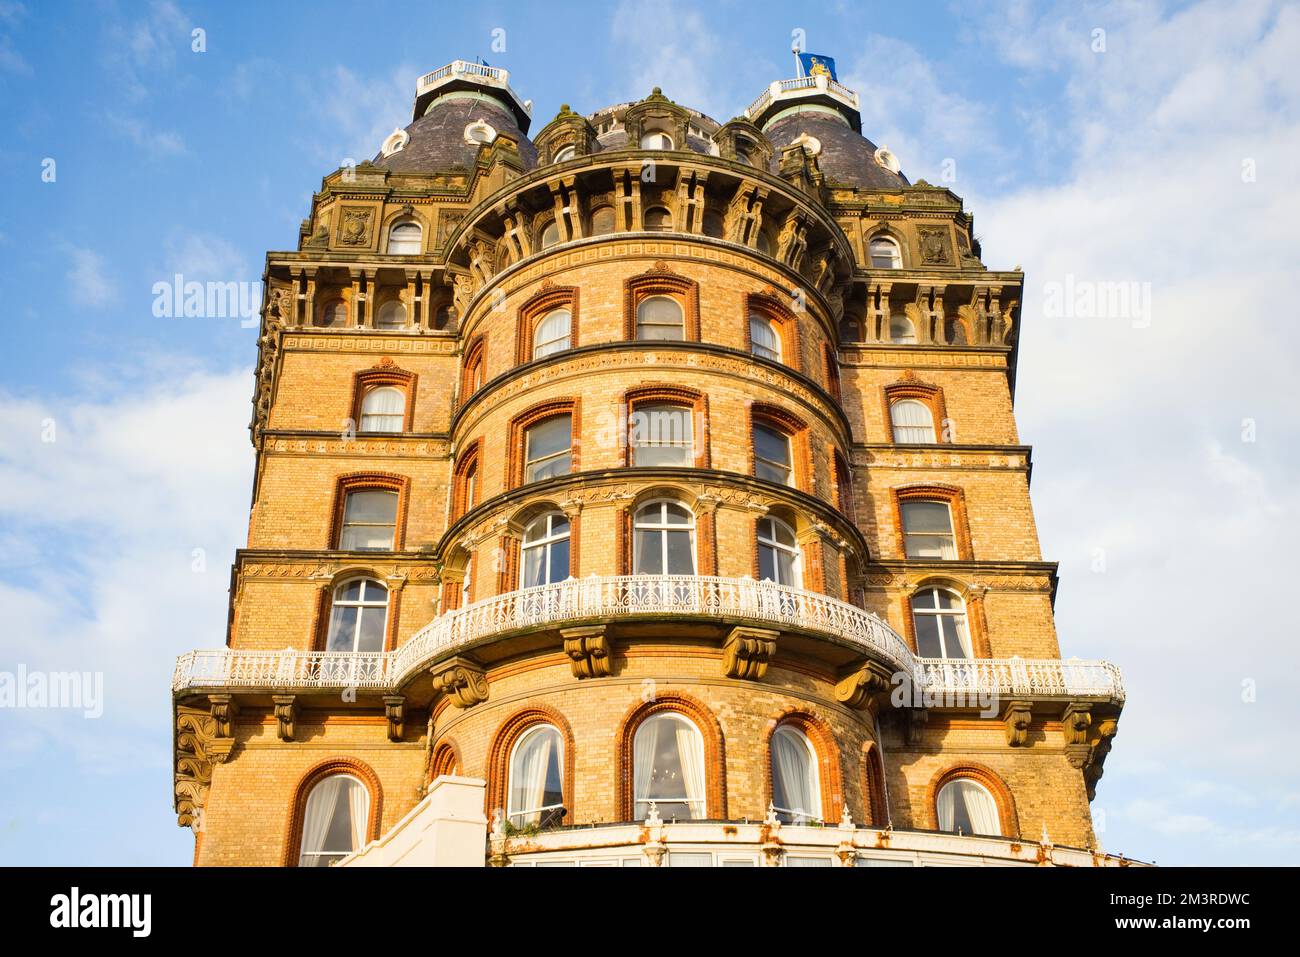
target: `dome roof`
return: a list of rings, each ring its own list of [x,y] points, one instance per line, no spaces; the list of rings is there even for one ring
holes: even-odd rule
[[[901,172],[894,172],[880,164],[876,159],[877,145],[855,131],[840,118],[818,109],[797,109],[768,124],[764,130],[778,156],[782,148],[789,145],[804,133],[820,142],[821,148],[817,155],[819,166],[829,181],[865,188],[895,189],[911,184]]]
[[[480,145],[466,140],[466,128],[477,122],[485,123],[498,133],[507,133],[518,141],[520,156],[527,170],[537,167],[537,153],[535,147],[518,125],[513,115],[493,98],[482,94],[462,93],[441,97],[432,103],[425,114],[404,129],[410,138],[403,148],[386,157],[380,152],[373,160],[375,165],[397,172],[423,173],[444,170],[454,166],[472,168]]]

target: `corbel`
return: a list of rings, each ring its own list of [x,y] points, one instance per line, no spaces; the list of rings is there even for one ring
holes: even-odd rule
[[[454,706],[465,709],[487,700],[489,693],[489,685],[483,668],[475,662],[467,658],[456,656],[435,666],[429,671],[434,691],[447,694]]]
[[[1021,700],[1009,702],[1002,717],[1006,727],[1006,736],[1008,745],[1012,747],[1028,746],[1029,727],[1032,715],[1030,702]]]
[[[739,626],[732,629],[723,644],[724,657],[723,672],[726,677],[747,680],[761,680],[765,675],[770,661],[775,654],[779,631]]]
[[[565,654],[570,658],[572,673],[576,679],[606,677],[611,675],[612,649],[604,625],[560,629]]]
[[[382,699],[384,705],[387,724],[388,737],[390,741],[399,742],[404,738],[405,697],[401,695],[385,695]]]
[[[867,710],[874,717],[878,713],[880,705],[888,695],[892,684],[892,674],[884,665],[874,661],[868,661],[842,675],[834,690],[835,699],[848,707],[858,710]]]
[[[297,709],[297,696],[290,694],[281,694],[272,696],[274,712],[278,725],[278,737],[283,741],[292,741],[294,738]]]

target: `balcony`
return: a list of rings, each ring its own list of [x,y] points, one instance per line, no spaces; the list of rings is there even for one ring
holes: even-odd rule
[[[450,64],[422,76],[418,79],[413,119],[419,119],[430,102],[440,94],[454,90],[481,89],[504,94],[506,102],[514,111],[522,131],[526,132],[531,118],[532,101],[523,99],[510,87],[508,70],[456,59]]]
[[[911,682],[913,693],[935,697],[1098,698],[1119,705],[1125,700],[1120,670],[1110,662],[1050,659],[936,659],[915,657],[902,637],[874,614],[828,596],[767,581],[700,576],[592,576],[494,596],[437,617],[394,652],[253,651],[233,650],[195,651],[179,656],[173,678],[173,694],[236,690],[314,691],[367,690],[382,694],[396,693],[428,666],[483,643],[527,631],[592,622],[702,618],[814,635],[878,662]]]
[[[774,113],[798,101],[814,102],[834,107],[847,118],[855,132],[860,132],[859,98],[857,93],[825,75],[816,75],[774,81],[745,111],[745,117],[761,129]]]

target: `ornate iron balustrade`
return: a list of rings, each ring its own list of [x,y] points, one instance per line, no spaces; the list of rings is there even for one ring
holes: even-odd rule
[[[439,616],[393,652],[244,651],[240,650],[194,651],[179,657],[173,679],[174,693],[196,688],[333,689],[355,688],[395,691],[424,667],[482,641],[524,631],[588,621],[631,618],[699,616],[821,634],[850,645],[910,678],[915,690],[934,695],[1065,696],[1103,697],[1119,703],[1125,698],[1119,668],[1107,662],[1051,659],[933,659],[916,657],[902,638],[875,614],[822,594],[767,581],[701,576],[594,576],[505,593]]]
[[[745,111],[745,116],[752,120],[772,101],[783,99],[790,95],[793,99],[804,91],[822,91],[831,93],[855,109],[860,105],[857,93],[827,76],[804,76],[772,82],[766,90],[756,98]]]
[[[432,90],[444,81],[457,76],[471,77],[504,90],[521,105],[527,114],[531,115],[531,103],[525,101],[509,86],[509,70],[461,60],[456,60],[449,64],[422,76],[417,80],[417,97]]]

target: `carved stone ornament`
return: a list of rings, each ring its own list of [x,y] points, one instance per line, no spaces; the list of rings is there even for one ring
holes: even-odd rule
[[[383,697],[389,741],[400,742],[404,735],[405,697],[400,695],[388,695]]]
[[[213,762],[210,752],[210,745],[217,736],[217,723],[208,709],[181,706],[176,707],[174,771],[174,804],[179,826],[200,828],[202,815],[211,779]]]
[[[571,661],[571,666],[574,677],[579,679],[605,677],[611,675],[611,646],[603,626],[584,627],[561,629],[560,633],[564,643],[564,651]]]
[[[920,240],[921,258],[923,263],[929,265],[942,265],[951,264],[953,258],[949,247],[948,230],[943,227],[923,227],[918,230]]]
[[[459,708],[468,708],[487,700],[489,692],[489,685],[484,671],[481,666],[467,658],[454,657],[433,667],[430,672],[434,690],[448,695],[453,705]]]
[[[1024,746],[1028,743],[1029,727],[1032,715],[1030,703],[1025,701],[1012,701],[1008,705],[1004,714],[1007,742],[1009,746],[1014,747]]]
[[[374,210],[369,208],[345,207],[341,215],[337,240],[338,244],[344,246],[368,246]]]
[[[888,694],[891,686],[891,673],[882,665],[875,662],[867,662],[842,678],[836,685],[834,693],[836,700],[852,708],[860,710],[871,709],[874,715],[874,706],[878,706],[880,698]]]
[[[292,741],[294,737],[297,708],[297,700],[295,695],[274,695],[272,699],[274,706],[274,714],[277,720],[279,739],[285,741]]]
[[[761,680],[765,674],[771,659],[775,654],[779,631],[741,626],[733,629],[723,643],[724,658],[723,671],[727,677],[748,680]]]

